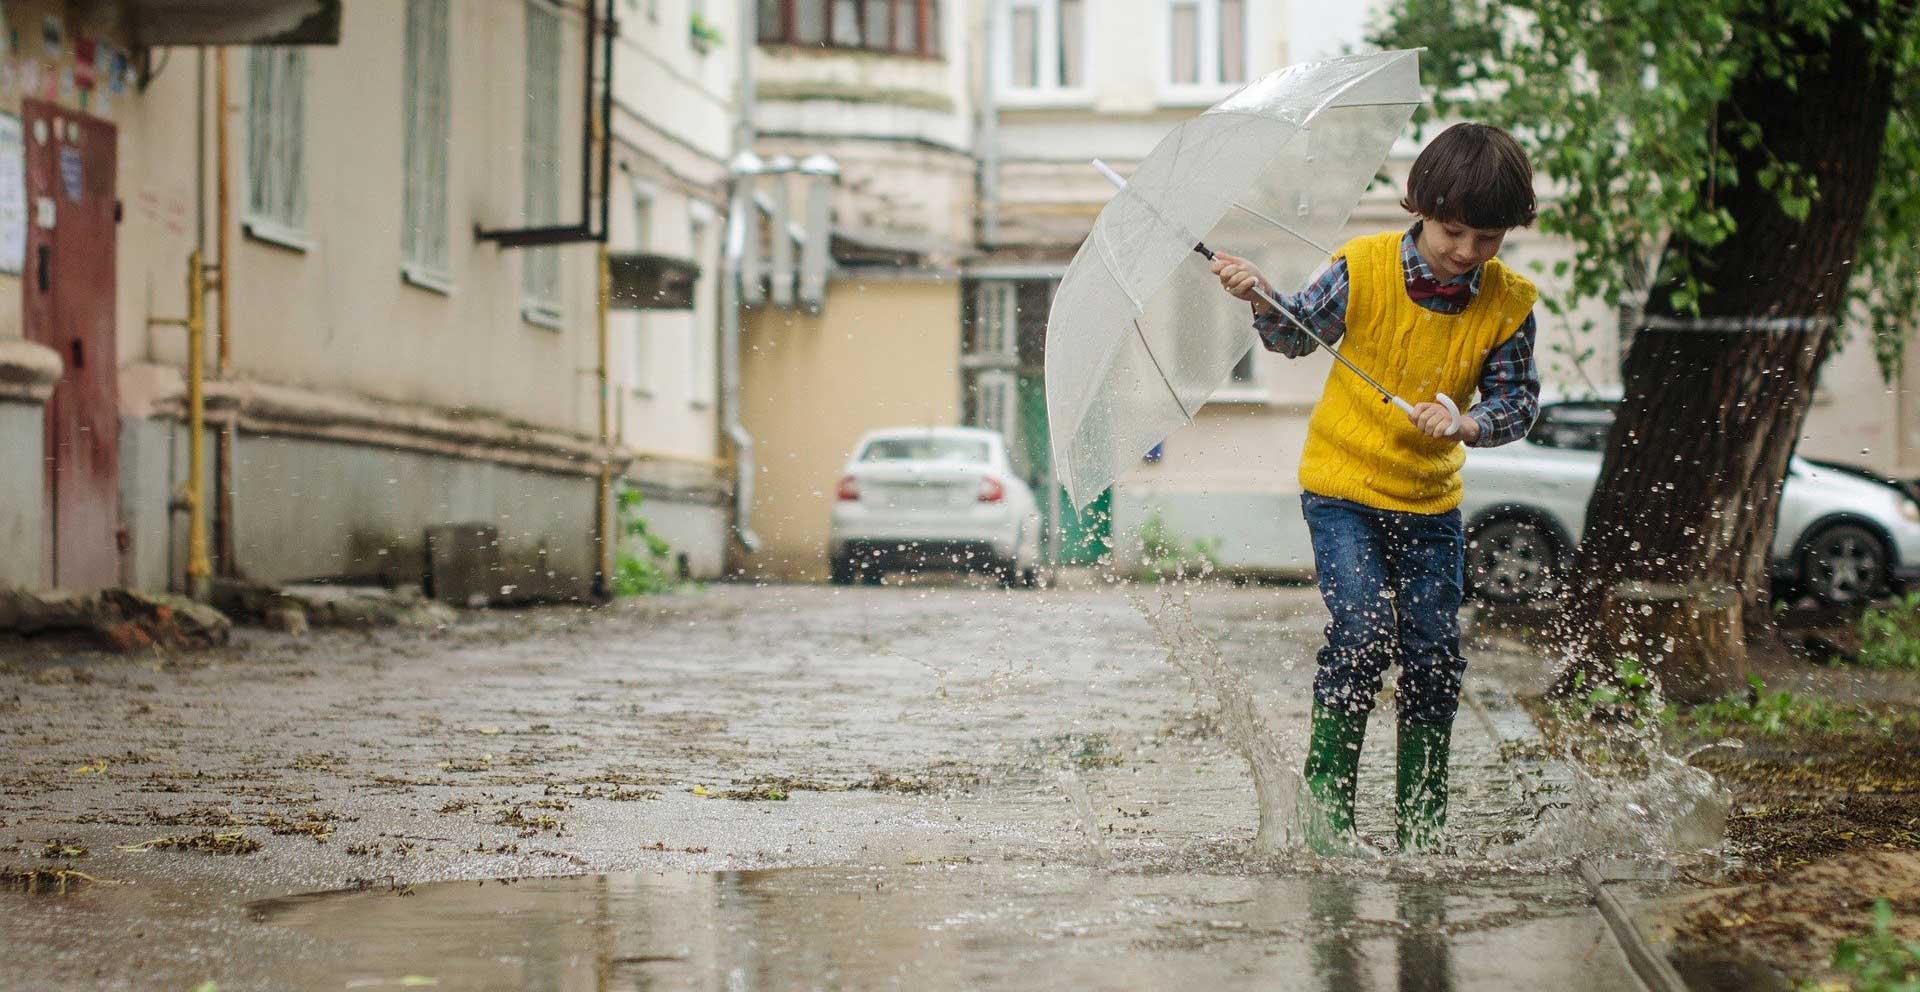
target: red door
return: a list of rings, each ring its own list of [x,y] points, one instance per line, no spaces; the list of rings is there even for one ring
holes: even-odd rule
[[[111,586],[120,582],[117,375],[115,317],[115,213],[116,131],[111,124],[37,100],[23,100],[28,222],[27,255],[22,279],[24,336],[57,350],[66,368],[53,391],[45,419],[46,482],[51,521],[52,579],[57,586],[80,588]]]

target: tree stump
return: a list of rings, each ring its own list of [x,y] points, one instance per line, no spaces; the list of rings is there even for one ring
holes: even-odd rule
[[[1667,700],[1684,703],[1709,702],[1746,685],[1747,665],[1741,598],[1736,588],[1722,584],[1675,584],[1628,582],[1608,589],[1600,613],[1602,641],[1615,656],[1632,654],[1659,677]]]

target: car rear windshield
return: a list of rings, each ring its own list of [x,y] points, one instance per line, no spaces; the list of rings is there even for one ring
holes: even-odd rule
[[[968,463],[986,463],[989,459],[989,446],[985,440],[945,437],[899,437],[876,439],[870,442],[859,457],[861,462],[926,461]]]
[[[1615,410],[1611,405],[1593,404],[1556,404],[1543,406],[1529,436],[1534,442],[1545,446],[1572,450],[1603,451],[1615,416]]]

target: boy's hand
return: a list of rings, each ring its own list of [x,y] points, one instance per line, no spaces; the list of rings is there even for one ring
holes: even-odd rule
[[[1446,408],[1435,402],[1415,403],[1409,417],[1410,422],[1425,435],[1437,439],[1471,444],[1480,434],[1478,422],[1463,413],[1460,418],[1459,431],[1450,431],[1452,416]]]
[[[1209,270],[1219,278],[1223,289],[1235,298],[1254,303],[1257,309],[1264,312],[1266,308],[1259,300],[1258,291],[1271,292],[1270,287],[1255,267],[1245,259],[1222,252],[1216,252]]]

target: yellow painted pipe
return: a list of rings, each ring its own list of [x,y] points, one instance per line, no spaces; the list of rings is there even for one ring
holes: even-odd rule
[[[187,587],[190,598],[203,601],[209,596],[208,580],[211,574],[204,509],[205,501],[204,376],[205,354],[205,276],[200,252],[196,250],[189,255],[187,338],[187,396],[189,440],[189,477],[186,488],[188,535]]]
[[[596,255],[597,289],[597,398],[599,443],[601,460],[597,497],[597,590],[601,596],[612,599],[615,555],[619,537],[615,530],[609,401],[609,344],[610,266],[607,248],[604,242],[598,245]]]

